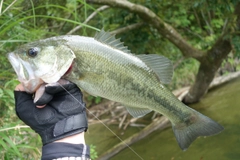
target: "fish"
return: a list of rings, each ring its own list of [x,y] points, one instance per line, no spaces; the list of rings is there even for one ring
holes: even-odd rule
[[[93,37],[89,37],[74,35],[66,35],[48,38],[43,40],[28,43],[21,46],[14,51],[8,54],[8,58],[17,75],[19,80],[24,86],[27,92],[34,93],[43,84],[55,83],[61,79],[66,79],[76,84],[82,89],[91,95],[105,98],[123,104],[132,116],[138,118],[144,116],[152,111],[158,112],[169,119],[172,125],[173,132],[179,145],[182,150],[186,150],[198,136],[208,136],[215,135],[224,130],[223,126],[208,117],[189,107],[180,101],[173,94],[165,85],[170,83],[173,75],[173,69],[171,61],[166,57],[156,54],[142,54],[138,55],[131,53],[127,47],[118,39],[113,35],[102,30]]]

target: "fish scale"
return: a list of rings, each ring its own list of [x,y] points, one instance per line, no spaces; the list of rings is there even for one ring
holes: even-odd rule
[[[221,125],[209,118],[190,108],[177,99],[164,85],[170,82],[172,77],[173,71],[171,63],[167,58],[155,54],[145,55],[134,55],[117,39],[109,33],[102,30],[95,38],[79,36],[62,36],[50,38],[27,44],[22,46],[17,50],[9,54],[8,57],[19,79],[23,84],[27,91],[31,92],[35,92],[39,85],[44,82],[49,83],[55,83],[62,77],[75,83],[81,88],[90,94],[95,96],[99,96],[110,100],[122,103],[127,109],[130,114],[135,117],[141,117],[154,110],[169,118],[172,124],[173,131],[177,141],[181,149],[186,150],[195,139],[200,136],[208,136],[220,133],[224,129]],[[29,49],[37,52],[35,57],[28,54]],[[58,70],[53,70],[54,66]],[[29,74],[21,74],[26,72]],[[72,68],[70,73],[69,68]],[[67,75],[64,74],[69,71]]]

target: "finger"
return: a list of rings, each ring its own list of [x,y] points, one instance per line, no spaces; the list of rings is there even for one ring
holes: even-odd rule
[[[42,106],[48,103],[52,100],[53,96],[53,95],[47,93],[45,88],[46,84],[42,84],[36,92],[35,95],[34,99],[34,103],[38,106]]]
[[[44,108],[46,105],[47,104],[40,106],[37,105],[36,107],[39,108]]]
[[[47,84],[42,84],[36,91],[34,97],[34,103],[38,101],[43,95],[45,91],[45,85]]]
[[[25,90],[22,84],[21,83],[19,84],[15,87],[15,91],[25,91]]]
[[[53,97],[54,96],[49,94],[45,92],[43,94],[38,100],[34,101],[35,105],[40,106],[47,104],[52,100]]]

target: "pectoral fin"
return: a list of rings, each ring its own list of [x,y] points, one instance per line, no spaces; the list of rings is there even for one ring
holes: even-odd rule
[[[142,117],[147,114],[151,112],[151,111],[153,111],[146,108],[140,108],[130,107],[126,107],[126,108],[131,115],[136,118],[138,118]]]

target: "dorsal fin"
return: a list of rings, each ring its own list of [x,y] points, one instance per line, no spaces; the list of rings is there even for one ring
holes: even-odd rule
[[[171,61],[167,58],[166,57],[155,54],[151,54],[147,55],[143,54],[141,55],[135,55],[139,58],[149,67],[156,73],[160,80],[163,84],[167,84],[170,83],[173,75],[173,67]]]
[[[113,36],[110,32],[104,32],[106,31],[102,30],[96,34],[94,38],[94,39],[98,41],[114,48],[122,51],[126,53],[131,53],[127,47],[122,44],[124,43],[119,40],[121,39],[116,39],[114,34]]]

